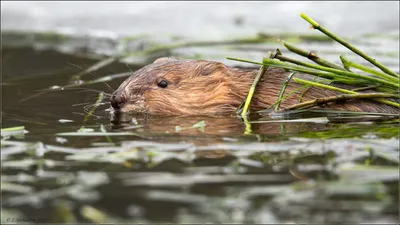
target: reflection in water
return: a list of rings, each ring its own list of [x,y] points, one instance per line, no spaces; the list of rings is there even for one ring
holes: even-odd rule
[[[242,137],[245,133],[249,136],[260,135],[271,136],[272,140],[282,140],[282,136],[298,134],[305,131],[322,131],[328,129],[326,123],[318,123],[311,120],[307,122],[293,122],[291,123],[275,121],[270,118],[265,122],[265,117],[258,120],[255,118],[250,122],[245,122],[240,117],[230,116],[219,117],[207,116],[175,116],[165,117],[136,114],[123,113],[116,111],[111,115],[111,120],[114,125],[113,128],[117,130],[121,129],[125,130],[132,126],[138,124],[143,125],[142,131],[147,134],[174,134],[180,136],[182,135],[189,136],[215,138],[215,140],[221,140],[221,137],[227,136],[232,137]]]

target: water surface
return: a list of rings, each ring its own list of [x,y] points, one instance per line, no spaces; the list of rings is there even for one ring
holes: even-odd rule
[[[210,59],[236,65],[224,58],[228,56],[259,60],[269,51],[280,47],[280,43],[269,41],[264,43],[185,47],[160,51],[147,55],[137,55],[151,47],[180,42],[172,37],[160,40],[155,31],[177,35],[195,36],[202,41],[213,39],[231,40],[224,35],[252,36],[255,31],[273,30],[284,25],[298,32],[292,21],[301,21],[293,11],[300,9],[314,9],[313,13],[330,15],[320,18],[330,25],[348,35],[371,32],[376,34],[351,39],[361,48],[394,70],[399,72],[399,38],[393,30],[398,32],[398,12],[389,3],[378,6],[388,11],[376,18],[376,4],[362,3],[358,6],[370,15],[369,19],[360,19],[358,10],[347,14],[342,18],[353,18],[358,24],[369,23],[369,27],[358,25],[361,29],[355,30],[352,23],[345,23],[327,9],[343,10],[354,3],[294,3],[289,9],[284,3],[270,2],[266,14],[281,19],[265,20],[250,16],[262,9],[262,3],[250,4],[247,8],[241,3],[214,3],[225,8],[217,16],[201,3],[118,3],[111,8],[104,2],[94,5],[87,3],[27,3],[33,10],[28,13],[21,3],[2,3],[2,29],[7,30],[2,35],[2,128],[24,126],[25,132],[2,132],[2,192],[2,222],[101,223],[206,223],[366,223],[395,223],[398,215],[399,147],[398,120],[344,122],[345,115],[318,113],[301,113],[283,117],[272,117],[265,115],[245,121],[236,117],[159,117],[139,115],[128,116],[128,123],[113,123],[107,99],[88,118],[88,114],[101,92],[112,93],[126,77],[60,90],[42,91],[50,87],[65,86],[78,81],[73,77],[100,61],[119,54],[131,51],[132,55],[81,77],[82,82],[136,70],[162,56]],[[316,51],[328,59],[340,63],[338,56],[345,53],[351,58],[355,56],[331,41],[299,38],[295,35],[285,36],[301,47]],[[220,22],[197,29],[196,25],[187,30],[180,13],[171,13],[163,7],[170,7],[177,11],[191,12],[196,8],[198,13],[185,22],[202,24],[208,20]],[[38,31],[53,31],[60,26],[70,26],[87,31],[90,36]],[[233,12],[237,12],[245,18],[243,25],[226,25],[234,20]],[[150,34],[151,38],[145,37],[123,42],[123,35]],[[114,32],[119,35],[97,35],[89,28],[97,28]],[[284,36],[286,30],[274,30],[273,39]],[[126,20],[132,16],[136,22],[127,29]],[[176,21],[168,27],[159,21],[169,21]],[[92,12],[84,11],[87,6],[94,7]],[[212,26],[226,27],[225,32]],[[93,12],[99,20],[84,20],[94,17]],[[147,10],[153,11],[151,21]],[[205,18],[201,22],[193,18]]]

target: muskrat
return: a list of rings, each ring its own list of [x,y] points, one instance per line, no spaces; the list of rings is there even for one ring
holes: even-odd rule
[[[152,63],[138,70],[125,80],[113,94],[110,101],[113,108],[121,112],[141,112],[156,115],[220,115],[233,114],[243,102],[259,69],[230,67],[220,62],[201,60],[180,60],[173,58],[159,58]],[[267,109],[277,101],[279,93],[290,72],[283,69],[270,67],[259,83],[249,109],[256,111]],[[399,113],[398,109],[387,105],[367,100],[358,100],[360,99],[329,103],[315,107],[338,110],[388,113]],[[311,87],[303,91],[299,91],[284,99],[280,104],[279,109],[283,109],[298,103],[300,98],[304,101],[342,94],[333,91],[316,87]],[[285,90],[285,95],[303,86],[291,80]],[[296,78],[311,79],[316,77],[306,74],[296,74]]]

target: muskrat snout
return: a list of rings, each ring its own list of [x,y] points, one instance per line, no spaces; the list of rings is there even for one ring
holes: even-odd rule
[[[126,98],[121,94],[113,94],[110,100],[111,106],[115,109],[120,109],[126,102]]]

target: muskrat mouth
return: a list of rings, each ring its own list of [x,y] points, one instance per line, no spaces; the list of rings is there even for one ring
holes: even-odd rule
[[[139,114],[147,113],[147,109],[144,105],[144,100],[139,100],[141,101],[132,101],[125,103],[125,104],[118,108],[111,107],[110,114],[110,119],[112,123],[117,124],[129,123],[134,115]]]
[[[146,112],[147,110],[145,106],[144,98],[139,100],[135,101],[130,101],[123,105],[119,110],[119,111],[124,113],[131,112]]]
[[[135,112],[145,112],[146,110],[145,104],[143,96],[128,96],[128,94],[123,92],[117,92],[111,97],[110,102],[111,105],[114,110],[120,113]]]

